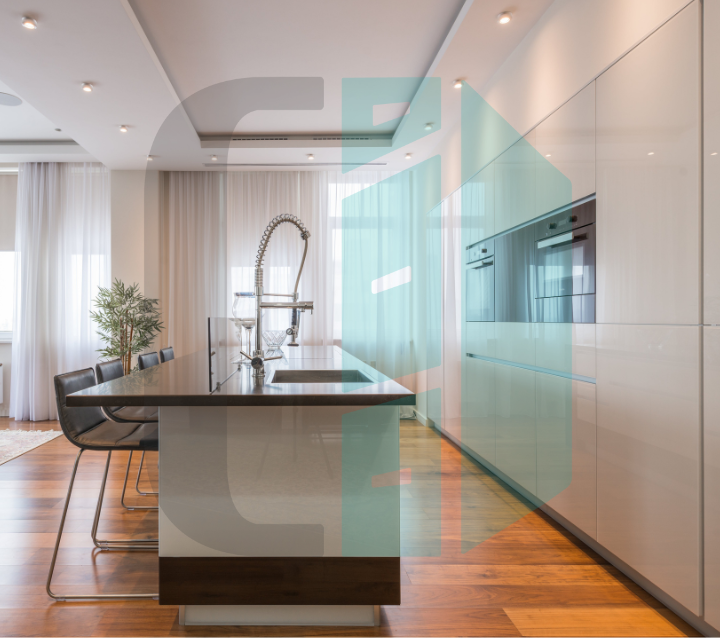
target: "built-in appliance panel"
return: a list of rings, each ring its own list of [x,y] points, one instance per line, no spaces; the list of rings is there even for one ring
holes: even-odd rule
[[[592,199],[575,205],[568,210],[565,210],[542,220],[535,224],[536,234],[536,239],[540,240],[546,238],[565,233],[574,229],[591,224],[595,223],[596,219],[596,199]]]
[[[595,193],[595,83],[593,82],[549,116],[535,128],[536,168],[536,216],[544,214],[568,203],[568,196],[572,202]],[[563,180],[569,181],[569,186]]]
[[[546,503],[571,523],[593,538],[597,538],[596,484],[596,387],[592,382],[572,381],[572,478],[569,486]],[[542,498],[542,492],[538,495]]]
[[[598,499],[597,540],[612,553],[694,613],[699,613],[700,425],[700,326],[597,325],[597,489]]]
[[[705,586],[705,619],[713,626],[720,627],[720,394],[718,390],[720,386],[720,328],[705,326],[704,330],[703,349],[704,373],[704,485],[704,564]]]
[[[494,240],[488,240],[483,242],[474,244],[467,247],[466,254],[466,263],[470,264],[474,262],[494,255]]]
[[[598,230],[597,235],[598,323],[655,324],[677,324],[696,325],[700,323],[700,213],[699,200],[700,116],[699,3],[694,1],[600,76],[596,81]]]

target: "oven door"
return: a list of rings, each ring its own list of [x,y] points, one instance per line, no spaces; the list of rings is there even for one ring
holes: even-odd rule
[[[479,322],[493,322],[495,318],[494,300],[495,294],[494,265],[494,258],[491,257],[473,267],[469,267],[466,271],[466,281],[467,307],[466,321]]]
[[[591,224],[571,231],[536,241],[536,305],[538,322],[594,322],[595,266],[595,225]],[[589,296],[584,299],[569,299],[580,296]]]

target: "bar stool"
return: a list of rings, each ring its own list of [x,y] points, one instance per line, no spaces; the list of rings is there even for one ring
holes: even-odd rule
[[[138,356],[138,366],[141,371],[146,369],[160,364],[157,352],[152,352],[150,353],[142,354]]]
[[[171,360],[174,360],[174,352],[172,347],[168,347],[160,350],[159,352],[160,358],[160,363],[164,363]]]
[[[52,592],[51,583],[75,479],[81,456],[86,451],[106,451],[108,454],[94,518],[91,535],[94,545],[101,550],[157,550],[159,539],[118,539],[98,540],[97,533],[112,451],[158,450],[158,423],[119,423],[107,420],[99,407],[83,407],[69,408],[66,404],[67,395],[96,385],[94,371],[89,368],[60,375],[54,378],[58,416],[64,434],[69,441],[79,448],[72,472],[48,575],[46,590],[49,596],[58,600],[92,599],[157,598],[158,593],[142,594],[131,593],[121,594],[59,595]]]
[[[132,422],[139,423],[158,422],[158,408],[154,406],[127,406],[123,407],[100,407],[106,419],[119,423],[127,423]],[[99,383],[104,383],[124,376],[124,370],[121,358],[105,362],[101,362],[96,365],[96,375]],[[131,450],[128,460],[128,465],[121,495],[121,505],[128,510],[141,509],[158,509],[157,506],[129,506],[124,503],[128,477],[133,455]],[[141,496],[157,495],[158,491],[142,492],[139,487],[139,482],[143,465],[144,465],[145,451],[143,451],[136,479],[135,490]]]

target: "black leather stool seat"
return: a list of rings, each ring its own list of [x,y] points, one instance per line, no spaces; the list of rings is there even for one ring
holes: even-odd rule
[[[133,450],[158,451],[158,427],[157,422],[139,425],[135,423],[118,423],[110,421],[105,421],[97,426],[77,436],[75,440],[76,444],[97,450]]]
[[[158,410],[157,406],[125,406],[127,407],[113,408],[113,416],[115,416],[128,421],[146,421],[158,418]]]

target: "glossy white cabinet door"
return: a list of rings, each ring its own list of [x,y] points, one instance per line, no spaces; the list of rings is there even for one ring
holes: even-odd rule
[[[473,358],[466,358],[465,365],[466,374],[463,383],[462,444],[492,464],[495,464],[495,367],[493,363]]]
[[[536,159],[537,192],[536,205],[536,215],[541,215],[569,203],[568,198],[572,201],[576,201],[595,192],[595,83],[593,82],[536,127],[534,144],[538,152]],[[564,180],[558,177],[564,175]]]
[[[493,162],[461,186],[462,223],[463,227],[463,248],[495,234],[494,211],[495,167]]]
[[[720,251],[718,247],[720,243],[720,0],[707,0],[704,4],[704,57],[703,61],[704,81],[704,238],[705,245],[704,254],[704,324],[720,324]]]
[[[596,389],[595,384],[572,380],[572,474],[570,486],[556,496],[546,501],[553,509],[592,538],[597,538],[596,529]],[[539,481],[539,496],[545,500],[540,483],[540,471],[538,471]]]
[[[698,2],[693,2],[596,80],[597,168],[597,323],[699,324],[699,249],[700,242],[699,175],[699,26]]]
[[[526,222],[535,217],[536,182],[535,167],[537,153],[533,146],[535,135],[534,129],[503,153],[494,163],[495,179],[495,234]]]
[[[495,368],[495,381],[496,467],[532,494],[536,494],[536,432],[535,428],[536,408],[536,379],[537,373],[513,366],[497,364]]]
[[[700,399],[700,327],[660,326],[597,325],[597,541],[694,613],[699,613]]]
[[[712,327],[704,327],[704,505],[704,529],[705,619],[715,627],[720,627],[720,390],[720,328]]]

